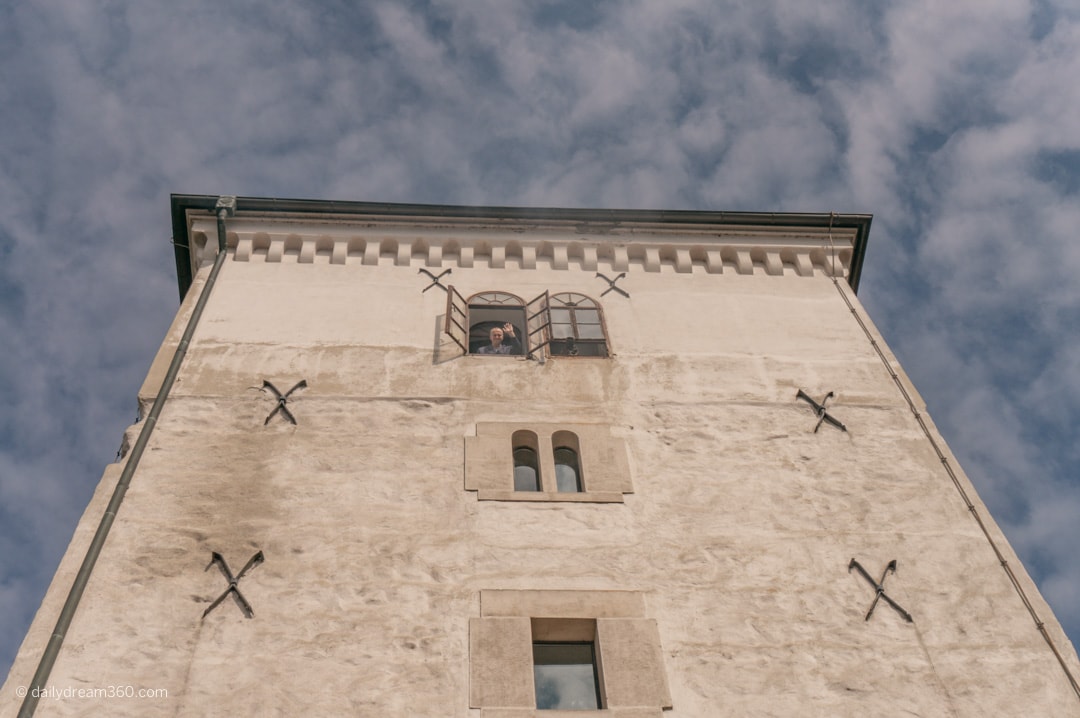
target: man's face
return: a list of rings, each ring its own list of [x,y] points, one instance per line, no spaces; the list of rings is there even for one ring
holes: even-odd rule
[[[490,341],[493,346],[497,346],[500,345],[503,339],[503,333],[502,329],[498,328],[493,328],[490,332]]]

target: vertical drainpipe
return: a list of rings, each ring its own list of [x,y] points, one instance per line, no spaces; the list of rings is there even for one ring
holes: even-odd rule
[[[124,468],[74,581],[27,692],[18,714],[19,718],[31,718],[34,713],[87,584],[132,478],[177,376],[195,330],[226,258],[226,217],[234,215],[236,208],[236,197],[220,196],[215,207],[217,218],[218,252],[206,283],[203,288],[156,397]]]

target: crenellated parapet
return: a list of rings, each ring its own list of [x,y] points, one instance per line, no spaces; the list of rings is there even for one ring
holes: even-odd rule
[[[820,274],[857,280],[865,228],[861,223],[833,221],[841,215],[805,215],[814,221],[794,222],[800,215],[736,215],[738,222],[729,221],[732,213],[694,213],[701,221],[643,221],[634,219],[635,212],[604,214],[615,221],[594,222],[546,216],[509,218],[479,216],[452,220],[409,216],[407,223],[393,216],[346,216],[314,222],[296,214],[244,212],[242,208],[228,223],[227,244],[234,261],[253,262],[383,266],[516,268],[555,270],[676,272],[681,273],[790,275],[808,277]],[[217,252],[216,221],[211,213],[193,214],[188,224],[192,270],[212,261]],[[540,214],[574,210],[544,210]],[[780,217],[784,223],[766,221]]]

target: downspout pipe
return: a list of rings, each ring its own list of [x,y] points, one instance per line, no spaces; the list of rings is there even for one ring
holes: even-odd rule
[[[233,215],[236,209],[236,197],[223,196],[218,198],[215,208],[217,216],[218,253],[206,283],[202,290],[149,413],[143,422],[141,431],[127,461],[74,581],[27,692],[18,714],[19,718],[31,718],[35,712],[85,589],[122,502],[175,381],[192,338],[226,258],[226,218]]]

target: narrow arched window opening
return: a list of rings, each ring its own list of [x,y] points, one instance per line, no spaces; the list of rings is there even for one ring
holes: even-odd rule
[[[530,431],[517,431],[512,435],[513,457],[513,479],[514,491],[535,492],[541,491],[538,445],[536,434]]]
[[[584,491],[580,457],[580,446],[577,435],[570,431],[561,430],[553,433],[552,442],[556,484],[556,491],[563,493],[578,493]]]
[[[519,448],[514,451],[514,491],[540,491],[538,464],[536,452],[529,448]]]
[[[554,457],[557,491],[564,493],[576,493],[582,491],[581,484],[580,467],[577,452],[567,447],[559,447],[554,450]]]

